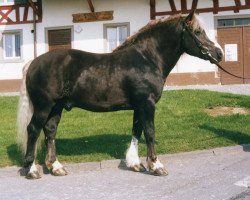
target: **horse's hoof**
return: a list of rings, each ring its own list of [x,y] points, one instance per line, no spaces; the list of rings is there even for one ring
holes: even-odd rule
[[[145,172],[146,170],[146,169],[142,163],[141,164],[132,166],[130,167],[132,171],[139,172]]]
[[[28,172],[26,176],[27,179],[37,179],[41,178],[41,173],[40,175],[39,171],[34,171],[32,172]]]
[[[166,169],[162,163],[157,159],[153,162],[149,159],[147,160],[148,164],[149,172],[154,175],[157,176],[167,176],[168,174],[167,170]]]
[[[52,174],[55,176],[64,176],[68,174],[68,173],[65,168],[58,168],[60,169],[52,170]]]
[[[150,170],[153,175],[158,176],[167,176],[168,174],[168,170],[167,172],[166,168],[162,167],[164,168],[158,168],[154,170]]]

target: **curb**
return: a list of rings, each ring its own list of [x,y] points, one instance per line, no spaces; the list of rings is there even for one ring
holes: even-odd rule
[[[0,96],[19,96],[20,94],[20,92],[0,92]]]
[[[202,157],[217,156],[222,155],[229,152],[231,153],[244,152],[250,152],[250,144],[242,144],[244,145],[240,145],[227,147],[216,148],[207,150],[200,150],[189,152],[171,154],[163,155],[158,155],[159,158],[164,165],[168,162],[172,162],[175,160],[181,160],[184,158]],[[71,163],[65,164],[65,168],[68,169],[69,173],[78,173],[84,171],[98,171],[108,169],[118,169],[128,170],[124,159],[118,159],[114,160],[105,160],[98,162],[76,163]],[[24,169],[17,166],[11,166],[13,167],[0,168],[0,178],[23,176],[25,175],[27,170]],[[47,174],[49,173],[46,169],[44,165],[41,166],[42,169],[41,172],[43,174]],[[141,161],[145,164],[146,162],[146,157],[141,157]]]

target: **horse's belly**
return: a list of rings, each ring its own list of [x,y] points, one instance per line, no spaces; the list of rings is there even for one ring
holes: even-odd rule
[[[123,103],[115,102],[83,102],[75,106],[80,108],[95,112],[109,112],[121,110],[127,110],[131,109],[131,107],[128,103],[124,102]]]
[[[92,93],[81,93],[80,98],[79,95],[76,101],[75,106],[78,107],[88,110],[96,112],[104,112],[122,110],[126,110],[131,109],[131,107],[128,101],[124,95],[120,92],[111,92],[113,93],[107,92],[97,92],[93,91]]]

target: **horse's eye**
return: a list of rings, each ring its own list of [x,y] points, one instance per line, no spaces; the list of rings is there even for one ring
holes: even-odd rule
[[[202,33],[200,32],[202,31],[198,30],[194,32],[196,33],[194,34],[200,35]]]

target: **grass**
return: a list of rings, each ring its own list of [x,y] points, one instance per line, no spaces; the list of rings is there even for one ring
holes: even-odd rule
[[[227,116],[212,117],[202,111],[206,108],[218,106],[237,106],[250,108],[250,96],[236,95],[198,90],[181,90],[179,91],[170,91],[164,92],[160,101],[157,105],[155,120],[156,132],[156,149],[158,154],[165,154],[202,149],[250,143],[250,115],[239,115],[239,114]],[[125,152],[131,140],[132,111],[122,111],[110,113],[93,113],[78,109],[74,109],[70,112],[63,112],[62,120],[59,126],[56,143],[58,156],[59,160],[63,162],[81,162],[98,161],[106,159],[124,158]],[[18,97],[0,97],[0,111],[1,115],[0,126],[0,167],[15,165],[20,165],[23,158],[17,147],[15,139],[16,127],[15,129],[16,112]],[[141,157],[146,155],[146,147],[144,138],[141,139],[139,148]],[[45,153],[45,149],[43,145],[43,151],[37,156],[40,163],[44,163]]]

